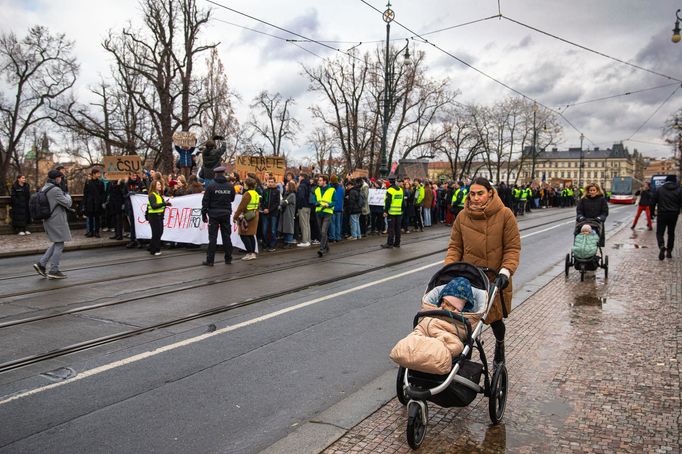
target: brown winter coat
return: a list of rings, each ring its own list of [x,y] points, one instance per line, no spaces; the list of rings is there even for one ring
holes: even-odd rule
[[[475,211],[470,209],[470,199],[467,198],[464,209],[459,214],[453,224],[447,253],[444,263],[449,264],[460,261],[468,262],[477,266],[490,268],[497,271],[505,267],[513,276],[518,266],[520,258],[521,242],[517,223],[512,211],[503,204],[497,193],[494,189],[493,194],[483,211]],[[498,295],[484,322],[488,324],[502,319],[502,312]],[[507,312],[511,313],[511,303],[513,291],[511,276],[508,287],[503,292]]]
[[[425,209],[429,209],[432,207],[434,198],[433,193],[433,191],[430,186],[424,188],[425,192],[424,197],[422,204],[422,205]]]
[[[250,202],[251,196],[248,192],[244,192],[244,193],[238,207],[233,216],[233,220],[239,226],[238,231],[239,235],[244,235],[248,236],[257,234],[257,231],[259,219],[259,214],[256,210],[256,217],[249,222],[248,223],[248,229],[243,229],[240,222],[238,218],[242,214],[246,213],[246,208]]]

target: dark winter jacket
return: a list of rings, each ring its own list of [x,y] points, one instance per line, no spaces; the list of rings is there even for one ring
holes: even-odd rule
[[[607,217],[609,212],[608,208],[608,204],[605,198],[601,195],[592,198],[588,196],[580,199],[576,209],[578,218],[597,219],[603,222]]]
[[[361,203],[361,185],[354,185],[348,192],[348,205],[347,209],[349,214],[361,214],[363,207]]]
[[[651,190],[640,190],[642,191],[637,191],[635,195],[640,196],[639,205],[640,206],[650,206],[654,205],[654,198],[653,194]]]
[[[125,202],[125,197],[127,190],[125,184],[121,183],[120,185],[118,181],[113,181],[108,185],[107,192],[107,197],[108,207],[111,211],[113,213],[119,212],[123,210],[123,206]]]
[[[281,195],[278,188],[265,188],[262,194],[260,204],[262,210],[268,209],[268,213],[267,216],[277,215],[280,205]]]
[[[104,183],[99,179],[89,179],[84,186],[83,197],[83,210],[86,216],[100,216],[104,212],[102,205],[105,201],[105,190]]]
[[[202,175],[201,175],[203,179],[213,179],[215,175],[213,169],[219,166],[222,157],[226,150],[226,145],[224,142],[219,149],[206,147],[203,151],[202,154],[203,163],[202,168]]]
[[[30,187],[28,183],[26,183],[22,186],[17,182],[15,182],[11,189],[12,225],[18,228],[24,228],[31,223],[31,219],[29,209]]]
[[[309,180],[305,179],[301,179],[297,190],[296,199],[296,205],[297,209],[306,208],[315,208],[310,202],[311,196],[310,198],[311,192]]]
[[[233,185],[222,175],[217,175],[213,183],[209,184],[203,195],[202,202],[202,216],[210,218],[220,218],[229,217],[232,211],[232,203],[235,197],[235,191]]]
[[[673,213],[679,213],[682,207],[682,188],[675,182],[669,182],[663,183],[665,184],[656,190],[654,197],[654,203],[658,213],[668,212]]]

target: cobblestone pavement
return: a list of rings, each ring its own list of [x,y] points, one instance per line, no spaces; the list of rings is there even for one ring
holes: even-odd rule
[[[609,239],[605,253],[609,255],[610,265],[608,280],[604,280],[604,270],[598,270],[581,282],[579,273],[573,269],[566,279],[562,273],[515,310],[507,321],[507,365],[509,372],[509,387],[506,413],[500,425],[491,425],[488,414],[488,399],[480,396],[469,407],[448,409],[429,404],[429,426],[420,453],[504,453],[679,453],[681,423],[680,374],[682,331],[679,308],[682,300],[682,250],[679,240],[671,259],[659,261],[654,231],[624,229]],[[326,453],[411,453],[405,439],[406,410],[394,399],[327,448]],[[487,355],[494,343],[490,330],[483,334]],[[677,237],[682,239],[682,224],[678,224]]]

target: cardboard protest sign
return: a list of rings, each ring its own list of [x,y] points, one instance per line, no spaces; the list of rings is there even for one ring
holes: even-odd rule
[[[264,181],[267,174],[272,174],[278,183],[283,181],[286,169],[286,162],[283,156],[239,156],[235,158],[235,171],[238,172],[242,180],[246,178],[248,173],[254,173]]]
[[[369,171],[365,169],[356,169],[351,173],[350,177],[353,178],[365,177],[369,177]]]
[[[406,160],[400,160],[398,170],[398,177],[403,178],[407,177],[411,179],[419,178],[424,179],[428,178],[428,161],[416,160]]]
[[[188,149],[196,146],[197,139],[195,134],[189,131],[180,131],[173,134],[173,143],[179,146],[184,149]]]
[[[140,157],[136,155],[125,155],[123,156],[107,156],[103,157],[105,177],[109,180],[127,179],[131,172],[138,174],[140,174],[142,170],[142,166]]]

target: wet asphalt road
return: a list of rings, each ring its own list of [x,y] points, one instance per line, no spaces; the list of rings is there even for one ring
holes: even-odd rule
[[[57,383],[39,374],[60,367],[69,368],[82,377],[92,368],[121,361],[115,368],[8,402],[0,403],[0,452],[42,452],[58,447],[58,451],[95,452],[258,452],[394,366],[386,356],[391,347],[411,329],[411,321],[426,283],[437,268],[447,242],[447,231],[431,229],[434,239],[409,245],[410,234],[401,250],[378,250],[379,238],[333,248],[339,256],[348,247],[367,247],[367,254],[343,256],[319,264],[309,251],[297,251],[289,255],[261,256],[254,264],[261,274],[244,280],[206,286],[100,310],[95,313],[42,324],[39,329],[30,325],[0,333],[5,350],[5,358],[166,318],[190,309],[196,310],[221,300],[239,299],[315,282],[318,276],[333,276],[361,270],[361,275],[274,298],[224,314],[137,338],[114,346],[92,350],[6,374],[0,374],[0,396]],[[149,285],[149,261],[140,252],[94,250],[67,254],[65,264],[74,269],[60,291],[35,278],[5,279],[13,296],[2,302],[2,316],[21,316],[35,310],[50,310],[56,301],[66,304],[77,304],[143,292]],[[523,242],[521,265],[514,278],[517,292],[522,292],[524,284],[562,260],[572,242],[573,221],[567,220],[573,210],[543,210],[520,220]],[[225,271],[194,266],[201,257],[201,252],[170,254],[155,266],[170,270],[155,285],[170,289],[201,278],[219,278]],[[32,257],[2,260],[2,277],[17,276],[30,265]],[[633,218],[634,207],[613,207],[606,226],[608,231]],[[126,364],[125,358],[182,341],[188,344]],[[274,265],[292,257],[304,260],[294,271],[271,272]],[[431,252],[436,254],[379,270],[376,266],[399,257],[406,259]],[[425,269],[355,291],[359,287],[421,267]],[[228,331],[193,343],[192,338],[221,328]],[[129,275],[115,284],[107,277]],[[303,302],[308,306],[290,310]]]

